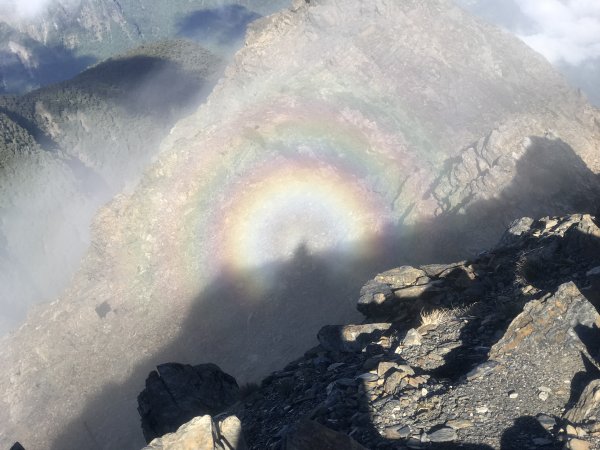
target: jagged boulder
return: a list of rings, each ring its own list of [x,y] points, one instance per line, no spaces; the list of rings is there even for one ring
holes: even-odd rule
[[[422,298],[431,288],[430,279],[424,271],[410,266],[401,266],[378,275],[367,283],[361,290],[356,309],[368,317],[379,317],[394,314],[404,309],[414,309]]]
[[[600,250],[600,229],[592,216],[586,214],[582,216],[580,220],[572,226],[565,232],[564,239],[564,245],[566,252],[573,254],[574,253],[580,253],[589,256],[596,256]]]
[[[322,347],[326,350],[336,352],[359,352],[368,344],[379,339],[384,333],[390,329],[391,323],[377,323],[375,324],[335,326],[324,326],[318,333],[318,339]]]
[[[600,317],[594,306],[587,300],[574,283],[570,282],[560,286],[555,294],[544,299],[531,301],[525,305],[523,312],[512,321],[502,339],[492,347],[489,357],[493,360],[500,360],[517,353],[546,354],[553,349],[557,349],[562,360],[569,352],[573,356],[570,361],[580,362],[579,353],[585,355],[590,362],[595,362],[595,355],[590,355],[589,348],[598,342],[600,335]],[[561,365],[557,360],[557,365],[552,367],[559,369]]]
[[[594,428],[600,430],[600,402],[600,379],[591,381],[582,393],[576,405],[575,405],[565,413],[564,418],[570,422],[576,424],[582,424],[585,422],[593,422],[597,424]]]
[[[366,283],[361,290],[357,305],[357,309],[368,318],[390,318],[397,320],[416,317],[422,310],[434,305],[438,305],[450,299],[446,298],[449,294],[462,293],[469,295],[477,285],[476,281],[477,277],[473,269],[465,260],[454,264],[443,264],[427,265],[419,267],[404,266],[387,271],[378,275]],[[451,298],[456,300],[456,295]]]
[[[160,438],[155,439],[146,447],[142,450],[246,450],[246,445],[242,433],[241,424],[238,418],[234,416],[229,416],[220,422],[216,422],[208,415],[197,417],[181,426],[176,432],[167,434]]]
[[[507,230],[503,235],[500,240],[500,245],[507,246],[518,244],[520,241],[521,236],[530,231],[531,227],[534,222],[532,218],[527,217],[523,217],[512,222]]]
[[[142,427],[145,439],[149,442],[156,438],[176,431],[178,427],[190,420],[194,417],[207,414],[212,415],[220,414],[224,409],[237,401],[239,397],[239,387],[235,379],[213,364],[204,364],[193,366],[173,363],[159,365],[156,370],[150,373],[146,381],[146,388],[138,395],[138,411],[141,415]]]

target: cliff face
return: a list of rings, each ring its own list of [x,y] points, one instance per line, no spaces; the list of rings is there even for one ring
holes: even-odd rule
[[[140,443],[135,416],[135,398],[148,371],[162,361],[214,362],[243,381],[259,378],[307,348],[322,325],[355,319],[351,300],[366,278],[393,264],[417,264],[466,256],[496,241],[507,223],[520,216],[595,210],[600,132],[598,113],[568,87],[550,66],[516,39],[476,21],[445,1],[370,1],[347,3],[324,0],[294,3],[292,8],[254,23],[241,50],[204,106],[173,128],[159,156],[133,193],[119,196],[96,217],[92,246],[70,288],[58,301],[31,314],[26,324],[3,342],[0,360],[9,370],[2,374],[1,443],[18,439],[28,448],[134,447]]]

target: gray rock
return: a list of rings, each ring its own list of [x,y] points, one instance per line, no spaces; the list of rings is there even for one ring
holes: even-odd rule
[[[172,363],[159,365],[156,371],[151,372],[146,381],[146,388],[138,395],[138,411],[141,417],[144,436],[148,442],[165,434],[174,432],[183,424],[195,417],[208,414],[213,415],[221,413],[224,409],[237,401],[239,397],[239,388],[235,379],[213,364],[204,364],[195,366]]]
[[[563,242],[566,251],[572,254],[578,253],[587,256],[593,257],[597,255],[600,249],[600,229],[596,224],[593,217],[585,213],[580,220],[565,232]]]
[[[549,349],[562,349],[561,355],[572,354],[574,362],[580,359],[574,356],[582,352],[591,362],[596,361],[589,353],[585,344],[581,339],[586,333],[593,332],[596,323],[600,323],[600,317],[594,306],[583,296],[574,283],[570,282],[560,286],[552,297],[545,300],[533,300],[526,304],[522,312],[512,321],[502,339],[494,345],[490,351],[490,359],[499,360],[516,351],[542,354],[547,353]],[[560,361],[556,361],[556,367],[563,365]],[[550,360],[545,364],[553,364]]]
[[[363,374],[362,374],[357,377],[360,381],[365,382],[370,382],[368,383],[375,382],[379,379],[379,376],[377,374],[369,373],[365,373]]]
[[[380,274],[365,284],[361,290],[360,297],[357,305],[357,309],[368,317],[383,317],[387,315],[395,313],[405,307],[405,303],[412,308],[412,300],[416,301],[427,289],[427,285],[430,280],[424,271],[410,266],[403,266]]]
[[[487,361],[477,366],[467,373],[466,378],[469,380],[480,378],[488,375],[493,372],[498,365],[497,361]]]
[[[395,371],[388,376],[385,380],[384,385],[384,392],[388,394],[396,394],[402,387],[406,385],[406,380],[403,380],[407,377],[407,373],[400,371]]]
[[[570,422],[575,424],[579,424],[591,420],[598,421],[600,418],[600,379],[590,382],[585,388],[575,406],[574,406],[564,414],[564,418]]]
[[[473,421],[464,419],[454,419],[446,422],[446,425],[456,430],[458,430],[472,427],[474,425]]]
[[[421,335],[418,332],[418,331],[414,329],[410,329],[406,334],[402,342],[404,346],[416,346],[421,345],[422,341]]]
[[[394,362],[384,361],[386,362],[380,362],[377,367],[377,373],[379,377],[383,377],[387,374],[391,372],[393,370],[398,368],[398,364]]]
[[[377,340],[386,331],[392,326],[388,323],[381,323],[377,324],[353,325],[334,326],[332,325],[323,327],[318,333],[317,337],[322,347],[329,351],[338,352],[359,352],[370,343]]]
[[[556,419],[553,417],[549,416],[545,414],[539,414],[536,418],[537,420],[543,428],[549,431],[553,430],[556,425]]]
[[[199,450],[215,450],[215,445],[214,438],[216,430],[213,421],[209,415],[194,418],[194,419],[178,428],[176,432],[172,433],[168,433],[161,437],[155,439],[146,447],[142,450],[176,450],[188,448],[193,448]]]
[[[594,304],[597,308],[600,307],[600,266],[590,269],[586,274],[587,282],[587,286],[581,289],[583,293],[590,302]]]
[[[396,440],[400,439],[404,439],[410,436],[411,430],[409,426],[395,425],[396,426],[387,427],[384,431],[384,435],[387,439]]]
[[[457,440],[458,436],[454,428],[448,427],[444,427],[435,431],[428,433],[428,437],[431,442],[451,442]]]
[[[532,218],[527,217],[523,217],[512,222],[508,229],[502,237],[500,241],[500,245],[505,246],[509,246],[519,242],[521,236],[525,233],[529,231],[534,222]]]
[[[333,363],[327,367],[327,371],[334,371],[344,366],[346,364],[342,363]]]
[[[240,419],[234,416],[229,416],[217,424],[213,420],[210,416],[206,415],[205,416],[197,417],[178,428],[176,432],[167,434],[160,438],[155,439],[146,447],[142,450],[184,450],[188,449],[201,450],[246,450],[247,446],[243,437]]]

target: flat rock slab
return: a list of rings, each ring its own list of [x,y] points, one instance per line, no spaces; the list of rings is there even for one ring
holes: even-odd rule
[[[333,325],[323,327],[318,333],[317,337],[322,347],[329,351],[340,352],[360,352],[368,344],[375,341],[391,328],[391,324],[387,323],[378,323],[374,324],[337,326]]]

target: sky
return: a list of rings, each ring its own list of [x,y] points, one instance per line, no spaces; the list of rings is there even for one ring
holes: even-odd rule
[[[588,60],[600,57],[600,0],[455,0],[460,4],[491,21],[503,26],[513,32],[552,63],[559,64],[579,65]]]
[[[542,54],[553,63],[566,63],[570,65],[578,65],[588,60],[600,57],[600,0],[516,0],[517,3],[524,15],[531,19],[535,27],[530,30],[517,30],[517,34],[528,44]]]
[[[19,16],[24,17],[33,17],[37,15],[43,11],[48,3],[54,0],[0,0],[0,11],[9,11],[15,13]]]
[[[600,105],[600,0],[454,0],[460,5],[481,16],[487,20],[503,27],[515,34],[536,51],[544,56],[568,77],[571,83],[581,88],[596,105]]]
[[[591,59],[600,58],[600,0],[455,0],[461,4],[466,5],[491,20],[501,24],[515,33],[533,48],[555,64],[562,63],[577,66]],[[0,10],[11,10],[23,17],[32,17],[42,12],[49,3],[56,0],[0,0]]]
[[[57,3],[66,8],[79,5],[82,0],[0,0],[0,20],[4,14],[5,15],[15,17],[15,16],[21,19],[32,19],[44,13],[49,5]]]

